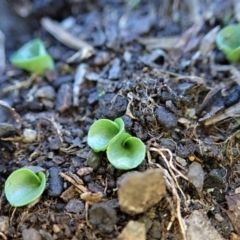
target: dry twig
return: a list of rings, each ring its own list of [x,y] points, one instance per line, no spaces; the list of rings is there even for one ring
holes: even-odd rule
[[[59,41],[65,45],[73,49],[78,50],[79,50],[81,60],[86,59],[90,57],[95,54],[95,51],[93,47],[87,43],[79,39],[68,32],[57,22],[49,18],[45,17],[41,19],[41,23],[43,27]]]

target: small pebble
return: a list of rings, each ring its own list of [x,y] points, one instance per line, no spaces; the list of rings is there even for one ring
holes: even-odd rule
[[[72,84],[66,83],[61,85],[57,93],[56,102],[56,110],[62,113],[68,110],[72,105],[73,104],[72,101],[73,94],[72,89]]]
[[[119,58],[115,58],[112,63],[112,65],[110,69],[108,78],[112,80],[115,80],[120,78],[121,76],[121,62]]]
[[[31,239],[38,240],[42,240],[42,238],[40,234],[37,230],[33,228],[28,228],[30,229],[24,229],[22,233],[23,240],[27,240]]]
[[[5,232],[5,231],[9,226],[9,217],[5,216],[0,216],[0,230],[1,232]]]
[[[57,150],[61,147],[62,143],[60,138],[57,136],[55,137],[49,137],[48,140],[49,144],[49,148],[52,150]]]
[[[215,218],[219,223],[220,221],[220,223],[224,221],[224,218],[218,213],[215,214]]]
[[[91,167],[93,170],[97,170],[101,163],[102,159],[102,155],[98,153],[96,153],[91,150],[90,150],[88,155],[87,158],[87,162],[86,160],[87,165]]]
[[[206,178],[205,177],[204,183],[204,187],[205,189],[210,188],[221,189],[225,187],[226,185],[226,175],[227,177],[226,170],[224,169],[214,169],[212,170],[211,170]]]
[[[97,203],[93,205],[89,211],[89,222],[96,228],[101,232],[107,233],[111,233],[114,229],[114,225],[116,224],[117,220],[117,216],[116,211],[112,208],[106,203],[102,202],[103,203]]]
[[[40,87],[37,91],[36,90],[35,97],[40,98],[48,99],[50,100],[54,100],[56,95],[54,88],[51,86],[42,86],[44,87]]]
[[[63,179],[59,176],[60,170],[61,169],[57,167],[53,167],[49,169],[49,182],[48,195],[51,197],[56,197],[60,196],[63,190]]]
[[[187,175],[187,178],[188,176],[190,182],[194,185],[199,193],[201,192],[203,188],[204,176],[205,176],[204,171],[201,164],[197,162],[193,162],[189,167],[189,171]]]
[[[81,176],[88,175],[93,172],[93,168],[89,167],[82,167],[84,168],[80,168],[77,172],[78,175]]]
[[[131,215],[134,215],[145,212],[159,202],[166,194],[166,185],[165,181],[163,177],[163,172],[158,169],[152,169],[142,173],[138,172],[130,172],[123,175],[118,181],[118,196],[120,207],[122,211]]]
[[[171,112],[166,108],[162,106],[160,106],[156,109],[155,113],[156,113],[157,120],[161,127],[163,127],[167,129],[171,129],[177,127],[177,118],[175,114]]]
[[[77,213],[75,214],[81,213],[83,212],[85,207],[84,203],[79,200],[75,199],[71,199],[67,204],[65,208],[68,212],[73,213]]]
[[[60,232],[61,230],[61,229],[57,224],[53,224],[53,232],[56,233]]]
[[[35,141],[37,136],[37,132],[35,130],[29,129],[24,129],[23,133],[23,137],[22,142],[25,143],[31,143]]]
[[[135,221],[132,220],[128,222],[128,223],[122,231],[118,238],[118,240],[146,240],[146,232],[145,225],[146,224]]]

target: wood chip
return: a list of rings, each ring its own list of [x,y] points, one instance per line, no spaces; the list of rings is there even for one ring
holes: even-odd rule
[[[77,175],[70,172],[62,173],[63,172],[59,173],[60,176],[64,178],[64,180],[65,180],[71,183],[78,189],[82,192],[83,192],[83,193],[88,191],[86,187],[83,186],[83,182]]]
[[[86,192],[81,194],[81,199],[85,201],[90,205],[93,205],[94,203],[103,202],[101,201],[106,201],[106,198],[105,200],[102,192],[93,193],[89,192]]]

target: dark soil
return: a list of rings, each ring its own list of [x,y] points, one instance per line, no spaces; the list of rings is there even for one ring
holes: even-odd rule
[[[191,237],[192,223],[198,226],[191,217],[194,212],[202,212],[210,228],[216,229],[218,238],[209,235],[209,239],[240,239],[240,199],[239,195],[240,177],[240,153],[239,114],[240,94],[239,65],[230,65],[220,50],[216,46],[214,33],[208,42],[205,37],[214,28],[237,22],[234,1],[223,1],[215,0],[210,3],[198,1],[191,5],[189,1],[138,1],[124,1],[120,0],[82,1],[61,0],[57,1],[23,0],[21,5],[16,1],[3,1],[0,6],[0,28],[5,35],[6,64],[0,79],[0,96],[3,103],[0,102],[0,190],[1,194],[0,209],[0,236],[4,239],[132,239],[120,235],[122,231],[131,220],[144,225],[143,237],[134,239],[204,239],[200,237]],[[167,194],[161,201],[139,214],[129,214],[120,207],[118,192],[121,177],[126,171],[115,169],[108,161],[105,153],[94,153],[87,144],[87,134],[92,122],[103,117],[112,120],[121,116],[128,132],[142,140],[147,148],[146,159],[135,169],[127,171],[130,175],[137,171],[143,173],[151,169],[162,169],[170,177],[166,179]],[[27,166],[35,166],[42,167],[48,176],[47,187],[41,198],[33,207],[12,208],[4,195],[4,185],[8,176],[15,170]],[[24,43],[36,37],[41,38],[56,63],[56,70],[47,72],[44,78],[15,68],[8,61],[9,56]],[[95,52],[84,59],[75,56],[77,51],[54,38],[40,23],[42,17],[49,17],[59,22],[68,19],[68,32],[92,46]],[[31,140],[26,130],[33,130],[32,134],[37,136]],[[186,218],[186,233],[180,225]],[[203,236],[206,228],[200,227]],[[23,140],[22,136],[27,136],[30,140]],[[233,107],[231,114],[226,110]],[[176,211],[179,202],[180,212]],[[3,105],[9,103],[10,109]],[[148,193],[147,188],[141,191]]]

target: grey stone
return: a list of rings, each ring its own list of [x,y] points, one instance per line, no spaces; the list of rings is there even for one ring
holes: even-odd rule
[[[23,240],[32,240],[30,239],[38,240],[42,240],[42,238],[40,234],[37,230],[33,228],[28,228],[30,229],[24,229],[22,233]]]
[[[131,215],[134,215],[145,212],[159,202],[166,194],[166,186],[165,181],[163,177],[163,172],[159,169],[152,169],[142,173],[138,172],[129,173],[122,177],[120,181],[118,181],[119,188],[118,189],[118,195],[120,207],[122,211],[127,213]]]
[[[201,164],[197,162],[193,162],[189,167],[189,173],[188,171],[187,177],[188,177],[190,182],[195,186],[198,192],[201,192],[203,188],[204,176],[205,176],[204,171]]]
[[[49,169],[49,182],[48,195],[51,197],[56,197],[60,196],[63,190],[63,179],[59,176],[60,170],[61,169],[57,167],[53,167]]]
[[[75,199],[71,199],[67,204],[65,208],[68,212],[72,213],[76,213],[77,214],[83,212],[85,207],[84,203],[79,200]]]
[[[171,129],[177,127],[177,116],[173,113],[169,111],[166,107],[160,106],[156,109],[155,113],[156,113],[157,120],[161,127],[163,127],[167,129]]]

